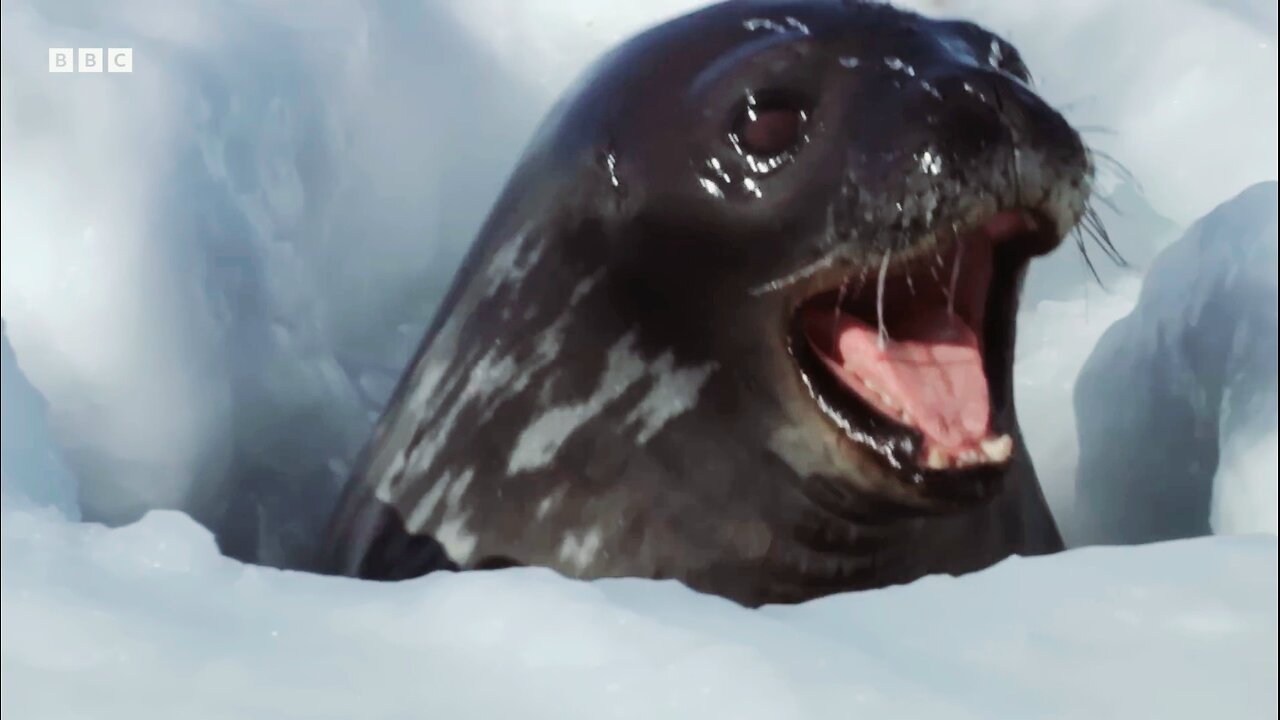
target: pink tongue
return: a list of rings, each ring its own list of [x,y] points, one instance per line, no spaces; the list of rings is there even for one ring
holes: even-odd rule
[[[837,326],[834,359],[819,353],[840,379],[884,414],[899,419],[906,415],[906,424],[917,428],[924,434],[926,448],[933,447],[952,455],[975,447],[989,435],[990,408],[988,388],[977,336],[958,315],[942,311],[919,313],[894,324],[894,337],[887,339],[882,350],[877,329],[848,315],[841,315]]]

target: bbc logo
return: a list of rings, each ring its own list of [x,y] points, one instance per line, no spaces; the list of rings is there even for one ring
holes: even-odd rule
[[[49,73],[68,73],[72,72],[89,73],[99,73],[104,71],[114,73],[131,73],[133,69],[133,48],[107,48],[104,55],[104,48],[49,48]]]

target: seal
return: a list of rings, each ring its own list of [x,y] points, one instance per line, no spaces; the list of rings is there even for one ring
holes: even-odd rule
[[[1056,247],[1086,213],[1094,163],[1077,132],[1032,90],[1027,69],[1012,45],[971,23],[930,19],[872,2],[741,0],[708,7],[644,32],[602,58],[549,114],[494,207],[362,456],[332,522],[324,561],[329,572],[390,581],[438,570],[541,565],[575,578],[625,576],[668,579],[751,606],[907,582],[927,574],[973,572],[1010,555],[1055,552],[1063,545],[1021,441],[1012,400],[1014,325],[1021,277],[1031,259]]]

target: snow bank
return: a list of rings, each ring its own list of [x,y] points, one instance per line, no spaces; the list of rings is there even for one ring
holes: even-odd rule
[[[1220,532],[1277,532],[1276,488],[1277,360],[1277,183],[1262,183],[1215,209],[1153,263],[1134,312],[1107,330],[1082,372],[1074,394],[1081,444],[1076,517],[1091,523],[1090,539],[1101,542],[1141,542],[1207,534],[1213,504],[1214,529]]]
[[[69,519],[79,519],[75,478],[67,468],[47,423],[47,406],[43,398],[31,385],[20,368],[6,334],[0,329],[0,427],[0,493],[6,503],[11,502],[26,506],[49,507]]]
[[[933,578],[906,587],[753,611],[667,583],[633,580],[575,583],[538,569],[434,576],[406,583],[376,584],[247,567],[218,555],[210,535],[181,514],[157,511],[135,525],[113,531],[5,510],[0,568],[3,590],[2,707],[5,718],[312,718],[708,718],[766,719],[839,717],[947,720],[953,718],[1275,718],[1277,599],[1275,538],[1219,538],[1127,550],[1084,550],[1046,559],[1014,560],[964,579]]]
[[[344,463],[361,444],[465,248],[546,101],[540,96],[526,119],[518,112],[529,92],[506,81],[482,48],[462,41],[442,4],[323,2],[230,4],[208,0],[177,3],[14,0],[3,5],[3,277],[2,310],[12,344],[51,407],[60,439],[79,477],[86,518],[125,523],[152,508],[182,508],[216,530],[227,551],[282,563],[315,536],[345,475]],[[132,75],[49,75],[46,47],[96,45],[133,46],[136,66]]]

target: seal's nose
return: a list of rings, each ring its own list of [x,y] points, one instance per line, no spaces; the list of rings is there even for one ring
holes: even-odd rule
[[[912,94],[914,107],[907,112],[906,122],[917,125],[918,142],[938,154],[958,162],[976,161],[1015,151],[1054,155],[1057,162],[1084,165],[1084,149],[1079,137],[1062,116],[1018,79],[1000,71],[982,68],[964,68],[938,77],[922,79]]]
[[[909,115],[924,127],[919,129],[924,133],[923,143],[937,154],[957,160],[982,157],[996,149],[1013,145],[1020,134],[1003,101],[1002,79],[991,74],[975,70],[920,82],[913,95],[919,107]]]
[[[929,59],[910,64],[891,56],[880,62],[865,62],[856,69],[865,74],[850,85],[855,89],[849,98],[856,127],[853,141],[870,163],[893,176],[906,170],[900,163],[927,152],[930,157],[961,164],[991,160],[994,155],[1019,150],[1051,155],[1060,163],[1084,165],[1084,146],[1069,123],[1013,73],[980,63],[971,57],[960,58],[938,50],[923,55]],[[869,114],[864,109],[876,97],[877,112]],[[886,105],[883,98],[894,98],[892,105]]]
[[[1086,149],[1077,133],[1058,112],[1035,94],[1023,80],[1004,70],[934,54],[911,67],[886,61],[883,68],[872,68],[850,85],[848,151],[842,183],[842,198],[833,211],[837,224],[887,247],[936,231],[938,224],[962,221],[975,213],[988,213],[1015,207],[1038,207],[1053,216],[1060,232],[1074,224],[1090,170]],[[880,101],[874,113],[864,111],[872,97]]]

